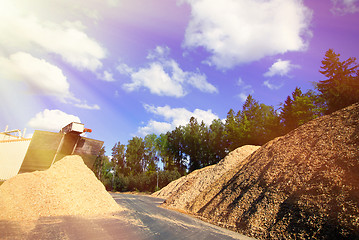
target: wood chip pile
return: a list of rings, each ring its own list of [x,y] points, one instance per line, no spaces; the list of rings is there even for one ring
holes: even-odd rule
[[[222,160],[217,164],[206,167],[195,171],[177,180],[172,182],[167,186],[159,191],[154,193],[153,196],[165,198],[166,200],[164,205],[168,207],[173,208],[184,211],[187,211],[188,207],[192,205],[195,198],[203,191],[207,188],[214,182],[221,178],[225,175],[229,174],[228,172],[236,169],[243,164],[243,160],[259,148],[259,146],[248,145],[238,148],[230,153]]]
[[[8,180],[0,186],[0,220],[12,220],[16,221],[23,220],[35,220],[41,217],[52,216],[73,215],[94,216],[118,211],[122,210],[119,206],[106,190],[102,183],[96,178],[94,174],[84,163],[80,156],[68,156],[57,162],[49,169],[45,171],[37,171],[30,173],[20,174]]]
[[[233,175],[227,174],[199,194],[188,208],[192,213],[207,221],[239,232],[258,239],[359,239],[359,103],[358,103],[329,115],[313,120],[282,137],[272,140],[248,157]]]

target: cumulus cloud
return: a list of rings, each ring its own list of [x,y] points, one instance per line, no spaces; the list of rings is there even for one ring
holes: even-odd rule
[[[137,90],[142,87],[149,89],[151,93],[161,96],[165,96],[182,97],[187,94],[184,90],[181,84],[182,79],[172,79],[170,75],[166,72],[161,63],[151,63],[148,68],[143,68],[136,72],[132,74],[131,73],[131,77],[132,83],[127,83],[123,85],[124,89],[128,91],[132,91]]]
[[[73,97],[69,89],[70,86],[67,80],[62,71],[62,70],[43,59],[38,59],[27,53],[22,52],[18,52],[9,56],[9,58],[0,57],[0,66],[2,70],[0,73],[0,77],[1,76],[8,79],[12,79],[25,82],[33,92],[46,95],[52,95],[57,97],[63,101],[67,99],[72,99]]]
[[[272,77],[276,75],[283,76],[288,76],[288,74],[291,70],[295,68],[299,68],[299,66],[294,64],[291,64],[290,60],[284,60],[278,59],[269,69],[264,75],[266,77]]]
[[[184,108],[171,108],[170,106],[166,105],[162,107],[158,107],[151,105],[145,104],[144,107],[146,111],[155,115],[155,116],[163,118],[166,121],[156,121],[152,119],[147,123],[147,125],[138,129],[138,133],[143,136],[152,133],[160,134],[161,133],[165,133],[172,130],[181,125],[183,126],[187,124],[192,116],[196,118],[199,122],[203,121],[205,124],[210,125],[214,119],[220,118],[210,110],[204,111],[206,110],[196,109],[192,112]]]
[[[271,56],[291,51],[300,51],[306,49],[311,33],[309,27],[312,16],[312,11],[304,5],[302,0],[269,0],[265,1],[259,0],[223,0],[219,5],[217,1],[209,0],[185,0],[191,7],[191,18],[186,30],[184,47],[191,49],[192,48],[203,47],[212,55],[205,61],[221,69],[227,69],[243,63],[255,61],[267,56]]]
[[[331,0],[333,5],[332,10],[331,8],[332,13],[342,15],[344,15],[348,13],[352,13],[359,12],[359,0]]]
[[[45,95],[55,97],[61,101],[61,102],[73,104],[77,107],[91,109],[97,109],[100,107],[96,105],[94,106],[84,105],[84,101],[77,99],[70,91],[70,85],[66,77],[63,73],[61,69],[43,59],[37,58],[28,53],[22,52],[18,52],[10,55],[9,58],[0,56],[0,68],[3,70],[0,72],[0,76],[4,79],[10,79],[6,81],[19,81],[24,83],[28,88],[27,92],[34,94]]]
[[[64,103],[71,104],[79,108],[94,109],[99,109],[99,105],[89,105],[83,100],[77,99],[70,90],[70,83],[58,64],[53,63],[65,62],[80,71],[86,70],[94,72],[104,80],[111,81],[113,76],[105,70],[102,74],[98,74],[102,67],[102,61],[106,56],[106,51],[99,42],[89,36],[86,32],[85,20],[92,18],[87,10],[94,8],[94,0],[82,1],[56,0],[49,2],[45,0],[40,0],[31,2],[22,0],[2,0],[0,10],[0,65],[2,70],[0,74],[2,80],[11,83],[15,80],[22,83],[18,89],[18,94],[27,94],[44,95],[54,97]]]
[[[53,131],[58,131],[68,124],[72,122],[77,122],[81,123],[80,118],[74,115],[71,115],[64,112],[60,110],[53,110],[45,109],[44,111],[37,113],[34,117],[30,119],[27,125],[32,128]]]
[[[200,71],[192,72],[182,70],[177,62],[168,56],[170,49],[167,47],[161,47],[159,46],[149,53],[147,57],[150,61],[149,66],[141,68],[137,71],[125,64],[120,64],[116,69],[121,73],[130,76],[132,82],[124,84],[123,88],[128,91],[133,91],[138,90],[141,88],[147,88],[153,94],[161,96],[182,97],[188,94],[187,87],[189,85],[203,92],[212,93],[216,93],[218,92],[217,88],[208,82],[205,74],[200,73]]]
[[[147,57],[147,59],[154,60],[158,60],[158,59],[162,60],[166,60],[170,53],[170,48],[167,46],[155,46],[157,47],[153,50],[149,51],[149,53]]]
[[[271,90],[276,90],[280,89],[283,85],[283,84],[276,85],[272,83],[271,84],[269,80],[267,80],[263,82],[263,85],[267,87]]]
[[[79,103],[74,103],[74,107],[75,106],[79,108],[91,110],[100,110],[100,106],[96,104],[90,105],[86,103],[88,102],[84,101],[80,101]]]
[[[134,69],[130,67],[126,64],[125,63],[121,63],[115,68],[119,71],[118,72],[124,75],[132,75],[130,74],[134,73]]]
[[[101,80],[109,82],[112,82],[116,80],[113,78],[113,74],[112,73],[108,71],[105,71],[101,74],[97,74],[97,77]]]
[[[147,125],[138,129],[138,134],[142,136],[146,136],[146,135],[154,133],[157,134],[165,133],[174,129],[171,123],[166,122],[162,122],[156,121],[151,119],[147,124]]]
[[[106,55],[106,51],[98,42],[91,38],[83,31],[85,27],[79,22],[71,22],[67,21],[59,23],[39,19],[30,12],[26,11],[24,7],[21,8],[23,2],[19,1],[15,8],[15,1],[3,0],[0,12],[0,30],[2,34],[0,36],[0,45],[8,51],[33,51],[58,54],[62,59],[78,69],[94,71],[102,67],[102,60]]]
[[[240,102],[245,102],[248,96],[249,95],[254,93],[254,91],[251,85],[245,83],[242,78],[239,78],[236,83],[239,88],[240,88],[240,93],[236,96],[242,101]]]

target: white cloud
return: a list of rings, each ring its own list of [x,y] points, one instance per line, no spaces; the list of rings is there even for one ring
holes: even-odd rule
[[[271,90],[276,90],[280,89],[283,85],[284,84],[276,85],[269,82],[271,81],[267,80],[263,82],[263,85],[267,87]]]
[[[28,6],[22,1],[11,1],[3,0],[0,12],[0,41],[0,45],[10,53],[19,51],[53,53],[58,54],[64,60],[80,70],[84,69],[94,71],[102,67],[102,60],[106,55],[106,51],[100,44],[90,37],[83,31],[85,27],[78,21],[67,21],[59,23],[51,21],[40,19],[23,6]],[[57,1],[57,11],[61,11],[63,6]]]
[[[67,99],[73,99],[72,93],[70,93],[69,84],[61,69],[55,66],[43,59],[38,59],[27,53],[21,52],[17,52],[17,53],[10,55],[9,58],[0,57],[0,68],[3,70],[0,72],[0,76],[1,76],[7,79],[11,79],[25,82],[33,92],[46,95],[50,95],[55,96],[63,101]]]
[[[172,130],[181,125],[183,126],[187,124],[192,116],[196,118],[199,122],[203,121],[205,124],[210,125],[214,119],[220,118],[210,110],[204,111],[206,110],[196,109],[192,112],[184,108],[171,108],[170,106],[166,105],[162,107],[156,107],[152,105],[145,104],[144,107],[146,111],[155,115],[155,116],[162,117],[165,121],[160,122],[151,119],[146,126],[139,128],[138,133],[144,136],[151,133],[157,133],[155,134],[165,133]]]
[[[61,69],[45,60],[34,57],[31,54],[23,52],[18,52],[11,55],[7,58],[0,56],[0,69],[1,67],[0,76],[6,81],[17,81],[25,83],[27,87],[27,92],[31,94],[37,94],[55,97],[62,102],[75,105],[76,107],[90,109],[99,109],[98,105],[91,106],[87,105],[85,101],[77,99],[70,90],[70,85],[66,77],[63,73]]]
[[[147,123],[147,125],[138,129],[138,134],[142,136],[145,136],[152,133],[157,134],[165,133],[172,130],[173,128],[172,124],[167,122],[162,122],[151,120]]]
[[[284,60],[278,59],[269,69],[264,75],[266,77],[272,77],[276,75],[283,76],[288,76],[288,73],[294,68],[299,68],[299,66],[291,63],[289,60]]]
[[[239,86],[241,86],[245,83],[244,82],[241,77],[240,77],[237,82],[238,87]]]
[[[123,88],[128,91],[133,91],[138,90],[143,87],[149,89],[151,93],[161,96],[182,97],[188,94],[187,87],[189,85],[203,92],[212,93],[217,93],[218,89],[208,82],[205,74],[201,74],[199,70],[195,72],[190,72],[182,70],[176,61],[168,57],[170,50],[168,47],[162,47],[158,46],[154,50],[150,52],[147,58],[151,61],[148,67],[141,68],[137,71],[125,64],[121,64],[116,68],[120,73],[130,76],[132,82],[124,84]]]
[[[359,12],[359,0],[331,0],[333,4],[333,6],[331,10],[334,14],[344,15],[348,13],[352,13]]]
[[[124,75],[132,75],[130,74],[134,73],[134,69],[133,69],[126,64],[124,63],[120,63],[117,67],[116,69],[120,72],[118,73],[120,73]]]
[[[236,65],[257,60],[267,56],[271,56],[291,51],[300,51],[306,49],[311,34],[309,27],[312,16],[312,11],[304,5],[302,0],[222,0],[219,5],[217,1],[211,0],[184,0],[191,5],[191,19],[186,31],[184,47],[190,48],[203,47],[212,55],[206,61],[222,69],[230,68]]]
[[[79,108],[91,110],[100,110],[100,106],[96,104],[90,105],[88,105],[86,101],[81,101],[80,103],[76,103],[73,105]]]
[[[156,46],[156,48],[155,49],[150,51],[146,59],[155,60],[159,59],[164,60],[169,56],[170,52],[170,48],[167,46]]]
[[[236,96],[242,101],[240,102],[245,102],[249,94],[253,94],[254,92],[254,91],[251,85],[245,83],[241,77],[239,77],[238,81],[236,83],[240,88],[240,93]]]
[[[213,85],[208,82],[207,83],[206,77],[204,74],[198,73],[189,72],[187,76],[188,82],[189,84],[203,92],[214,93],[218,93],[218,89]]]
[[[182,97],[187,94],[184,90],[181,84],[181,79],[172,79],[165,71],[162,65],[158,62],[150,64],[149,68],[143,68],[136,72],[131,74],[131,78],[132,82],[123,85],[124,89],[128,91],[132,91],[137,90],[142,87],[148,88],[152,94],[155,94],[161,96],[165,96]]]
[[[53,131],[58,131],[62,129],[63,127],[72,122],[77,122],[81,123],[80,118],[76,116],[68,114],[59,110],[52,110],[46,109],[42,112],[37,113],[34,117],[30,119],[27,125],[32,128]]]
[[[240,92],[242,93],[238,94],[239,99],[240,97],[241,102],[245,102],[249,94],[244,92]]]
[[[97,74],[97,77],[101,80],[109,82],[112,82],[116,80],[113,78],[113,74],[107,71],[105,71],[101,74]]]

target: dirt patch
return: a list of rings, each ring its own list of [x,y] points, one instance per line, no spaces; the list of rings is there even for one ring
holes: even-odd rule
[[[242,165],[231,174],[227,174],[197,196],[189,210],[210,222],[239,232],[246,235],[260,239],[359,239],[359,103],[334,113],[314,120],[300,127],[286,135],[272,140],[247,158]]]
[[[230,153],[222,160],[217,164],[200,169],[193,172],[188,175],[181,178],[175,181],[175,183],[171,183],[161,191],[167,193],[162,197],[166,198],[164,205],[169,207],[174,208],[181,210],[187,211],[189,207],[193,204],[193,200],[200,194],[204,191],[212,184],[225,175],[242,165],[244,160],[248,156],[258,149],[259,149],[259,146],[248,145],[238,148]]]
[[[35,220],[41,217],[54,216],[74,215],[91,216],[99,215],[118,211],[122,210],[119,206],[106,190],[102,183],[96,178],[94,174],[84,163],[80,156],[68,156],[54,164],[51,168],[45,171],[37,171],[30,173],[19,174],[3,183],[0,188],[0,220],[12,221],[29,220]]]

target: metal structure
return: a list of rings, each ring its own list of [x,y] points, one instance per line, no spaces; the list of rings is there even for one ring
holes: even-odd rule
[[[20,130],[17,129],[8,131],[8,127],[6,127],[5,131],[0,133],[0,181],[5,180],[14,176],[18,174],[20,168],[30,143],[31,139],[23,138]],[[17,136],[12,134],[17,134]]]
[[[81,136],[82,133],[87,132],[91,132],[91,129],[86,129],[83,124],[74,122],[73,122],[62,128],[58,133],[46,131],[35,130],[35,131],[31,139],[27,139],[23,138],[24,134],[21,135],[21,130],[13,130],[0,133],[0,180],[5,180],[19,173],[30,172],[38,170],[46,170],[53,164],[67,155],[80,155],[88,167],[92,169],[99,151],[103,145],[103,141],[88,138]],[[18,136],[15,136],[10,133],[18,133]]]

